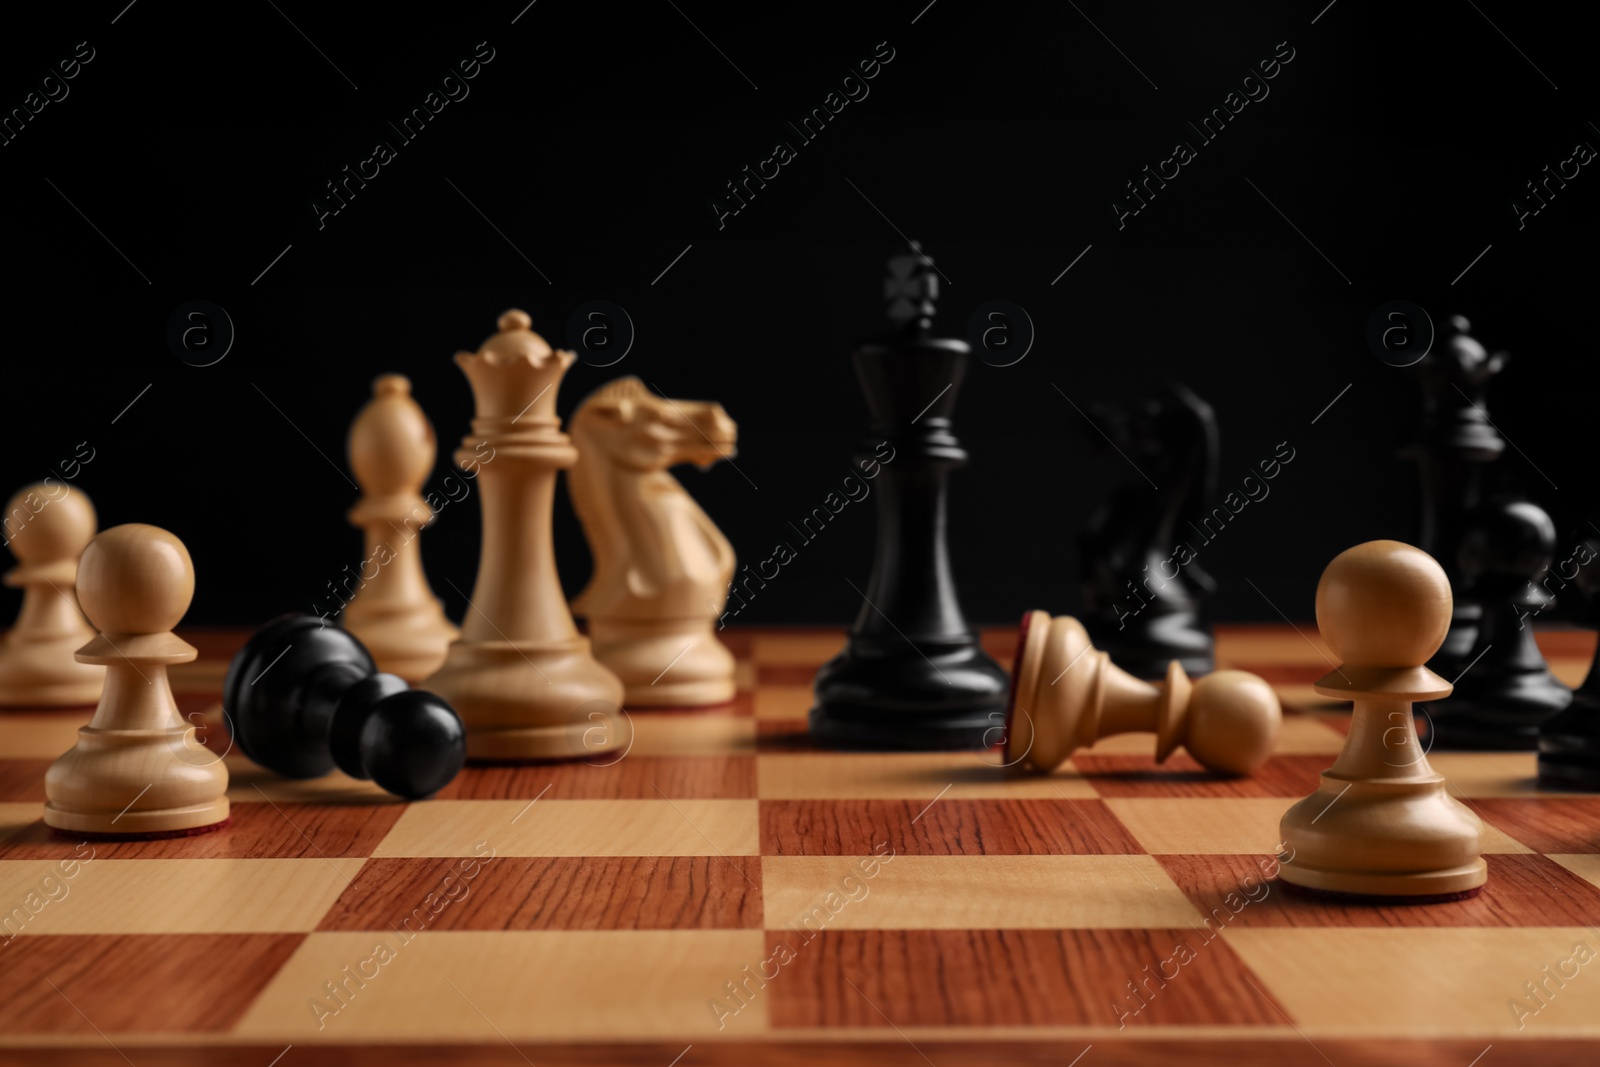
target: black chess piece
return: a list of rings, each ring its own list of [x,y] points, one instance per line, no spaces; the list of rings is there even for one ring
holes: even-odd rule
[[[951,749],[988,747],[1003,720],[1008,684],[1004,670],[984,650],[961,612],[950,566],[946,535],[947,475],[969,458],[951,432],[951,417],[969,358],[967,342],[931,336],[938,280],[931,261],[914,242],[909,254],[890,259],[885,294],[896,333],[862,344],[853,358],[871,416],[871,436],[857,454],[863,470],[879,465],[876,549],[863,604],[843,650],[818,671],[809,722],[812,736],[827,745],[880,749]]]
[[[352,777],[371,780],[387,791],[410,800],[428,797],[452,780],[466,761],[466,735],[462,723],[451,706],[435,694],[411,689],[402,678],[378,671],[368,652],[352,634],[311,615],[288,615],[259,629],[231,661],[224,686],[224,711],[238,747],[249,759],[285,777],[300,779],[321,776],[337,767]]]
[[[1441,562],[1450,580],[1455,605],[1446,639],[1428,667],[1446,678],[1453,677],[1469,663],[1481,609],[1465,592],[1465,578],[1458,561],[1465,516],[1483,499],[1482,472],[1484,465],[1497,460],[1505,449],[1505,440],[1488,419],[1485,396],[1491,379],[1509,362],[1508,352],[1491,353],[1472,335],[1470,321],[1459,315],[1449,318],[1429,353],[1415,365],[1422,396],[1422,417],[1411,439],[1399,452],[1418,464],[1421,488],[1421,518],[1417,545]]]
[[[1552,675],[1535,641],[1532,620],[1554,600],[1541,581],[1549,567],[1555,543],[1555,525],[1544,510],[1531,502],[1500,498],[1469,512],[1462,536],[1458,562],[1469,583],[1467,593],[1481,608],[1473,647],[1448,699],[1426,706],[1433,736],[1432,747],[1483,750],[1530,750],[1537,747],[1540,726],[1568,704],[1571,692]]]
[[[1600,644],[1597,644],[1589,672],[1565,709],[1546,721],[1540,729],[1538,765],[1540,788],[1600,791]],[[1585,602],[1587,624],[1600,629],[1600,566],[1594,563],[1600,556],[1600,538],[1588,524],[1589,536],[1578,538],[1578,547],[1570,559],[1562,561],[1576,574],[1556,572],[1555,581],[1574,580]]]
[[[1096,647],[1107,652],[1119,667],[1141,678],[1164,678],[1169,663],[1176,659],[1190,676],[1214,669],[1214,641],[1199,612],[1200,600],[1215,590],[1215,582],[1197,562],[1196,538],[1205,508],[1215,502],[1218,429],[1212,407],[1183,385],[1169,382],[1155,397],[1130,405],[1097,405],[1090,414],[1100,432],[1089,435],[1092,442],[1106,442],[1134,466],[1129,477],[1089,519],[1079,539],[1085,609],[1082,620]]]

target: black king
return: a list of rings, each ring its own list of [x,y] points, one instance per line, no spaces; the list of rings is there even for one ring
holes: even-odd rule
[[[864,343],[852,356],[871,416],[870,443],[861,445],[860,456],[869,456],[875,443],[886,440],[894,447],[897,462],[884,468],[880,486],[874,562],[861,609],[843,650],[818,671],[809,728],[816,740],[840,747],[923,749],[984,748],[1001,740],[1008,682],[1004,671],[984,650],[961,612],[951,571],[946,534],[948,471],[966,465],[967,455],[951,432],[951,417],[969,358],[965,341],[930,336],[939,279],[932,262],[913,241],[909,253],[891,258],[884,292],[895,333]]]

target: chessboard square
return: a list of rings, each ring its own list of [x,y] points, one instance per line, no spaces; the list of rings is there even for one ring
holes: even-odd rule
[[[1330,754],[1275,755],[1249,776],[1224,776],[1207,771],[1181,748],[1162,763],[1156,763],[1152,754],[1142,756],[1075,754],[1070,762],[1098,794],[1107,797],[1271,797],[1300,798],[1317,789],[1321,772],[1334,762]]]
[[[45,800],[44,778],[55,757],[43,759],[12,759],[7,752],[6,758],[0,759],[0,802],[11,803],[32,803],[42,805]]]
[[[94,841],[97,859],[306,859],[368,856],[399,819],[406,806],[392,799],[387,804],[365,803],[347,806],[260,802],[232,803],[228,822],[222,828],[197,835],[166,838]],[[51,859],[66,855],[77,842],[48,828],[37,818],[30,826],[0,842],[0,860]]]
[[[762,857],[766,928],[849,929],[1099,928],[1176,927],[1196,922],[1200,915],[1156,862],[1149,856],[899,856],[885,850],[887,857]]]
[[[753,638],[752,657],[757,666],[789,666],[808,667],[813,671],[843,649],[846,637],[843,630],[802,630],[784,633],[758,635]]]
[[[757,691],[773,688],[802,689],[808,690],[813,685],[818,668],[816,664],[780,664],[776,665],[757,665],[756,670]]]
[[[165,935],[78,935],[17,938],[4,947],[5,966],[0,968],[0,1033],[13,1040],[26,1035],[57,1035],[100,1048],[118,1035],[134,1033],[223,1032],[230,1030],[302,940],[305,934],[169,934]],[[53,1058],[65,1062],[83,1062],[59,1052]]]
[[[0,861],[0,900],[18,902],[8,918],[27,914],[24,936],[56,934],[281,933],[312,930],[355,876],[362,859],[262,860],[107,859],[79,850],[77,863],[69,868],[59,862]]]
[[[42,812],[42,805],[37,803],[0,803],[0,858],[7,858],[4,850],[7,843],[17,834],[27,828],[41,824]]]
[[[321,921],[321,930],[386,930],[402,924],[407,930],[677,929],[760,928],[762,921],[759,860],[752,856],[647,857],[518,857],[501,855],[488,859],[378,859],[370,861]]]
[[[1163,855],[1157,860],[1205,917],[1208,929],[1247,929],[1261,927],[1515,927],[1569,925],[1590,922],[1600,911],[1600,891],[1542,855],[1487,855],[1489,881],[1482,892],[1468,899],[1433,903],[1345,900],[1297,890],[1275,879],[1280,867],[1274,855]]]
[[[326,775],[309,779],[288,779],[259,766],[235,750],[229,752],[224,761],[229,771],[228,798],[233,803],[259,802],[352,805],[380,805],[396,803],[395,798],[370,781],[355,779],[335,770]]]
[[[1273,751],[1277,755],[1298,755],[1321,754],[1331,757],[1342,751],[1344,736],[1316,718],[1306,714],[1289,714],[1284,717]],[[1082,755],[1105,756],[1112,755],[1153,757],[1156,747],[1156,735],[1146,732],[1115,734],[1101,739],[1082,751]]]
[[[788,686],[766,685],[757,690],[754,703],[755,717],[759,720],[806,720],[814,701],[814,692],[810,686]]]
[[[393,932],[312,933],[256,1000],[234,1033],[288,1042],[309,1040],[468,1041],[498,1044],[504,1041],[663,1038],[690,1040],[718,1033],[717,1021],[706,1004],[746,967],[758,965],[765,955],[762,933],[753,930],[629,931],[493,931],[423,932],[406,939]],[[753,1002],[741,1020],[749,1033],[766,1030],[766,1005]],[[308,997],[324,1005],[320,1012],[309,1007]]]
[[[1100,800],[952,800],[947,797],[930,806],[916,800],[837,801],[833,800],[761,801],[763,856],[872,855],[881,843],[891,843],[902,854],[923,855],[1118,854],[1144,851]]]
[[[1445,777],[1450,794],[1458,798],[1499,797],[1531,797],[1537,795],[1537,757],[1535,752],[1449,752],[1434,750],[1427,757],[1432,769]]]
[[[0,713],[0,734],[5,740],[5,755],[7,759],[44,759],[52,761],[73,747],[77,742],[79,728],[87,724],[93,713],[93,706],[80,709],[43,712],[14,713]]]
[[[1282,626],[1220,625],[1214,628],[1216,658],[1219,664],[1248,669],[1273,665],[1322,665],[1325,674],[1339,664],[1316,628],[1303,625],[1285,630]]]
[[[792,931],[768,931],[768,958],[784,964],[778,976],[750,1002],[752,1006],[767,997],[773,1028],[862,1028],[896,1038],[896,1030],[924,1027],[1088,1027],[1129,1030],[1162,1026],[1275,1027],[1284,1024],[1271,1000],[1250,990],[1248,970],[1221,937],[1207,942],[1185,923],[1170,929],[952,930],[830,930],[809,939]],[[1164,964],[1177,978],[1164,982],[1154,974]],[[726,1021],[735,1038],[743,1014]],[[1189,946],[1185,964],[1175,961],[1179,946]],[[1142,1001],[1129,990],[1131,983],[1141,983]],[[1153,1062],[1183,1063],[1176,1054]],[[913,1055],[902,1062],[922,1063]]]
[[[1573,854],[1551,855],[1547,858],[1596,886],[1600,888],[1600,854],[1588,853],[1586,854]]]
[[[469,764],[454,780],[436,794],[437,799],[483,800],[488,799],[527,800],[542,796],[548,799],[652,799],[688,797],[730,799],[755,797],[755,767],[753,755],[689,756],[648,756],[616,751],[596,755],[586,760],[536,764]]]
[[[744,716],[686,713],[638,713],[629,716],[633,725],[632,744],[623,758],[676,757],[692,756],[703,757],[748,756],[755,751],[756,724],[751,717]],[[590,758],[590,763],[604,765],[614,754],[602,753]]]
[[[830,753],[762,754],[757,757],[758,796],[762,799],[921,799],[925,804],[938,798],[951,799],[1058,798],[1079,799],[1096,797],[1095,789],[1077,773],[1067,769],[1048,775],[1020,778],[995,765],[995,752],[956,752],[952,753]]]
[[[1476,1036],[1484,1039],[1525,1036],[1533,1029],[1542,1038],[1600,1034],[1600,982],[1582,981],[1574,946],[1593,944],[1594,935],[1586,926],[1533,928],[1397,929],[1392,928],[1254,929],[1229,931],[1224,937],[1258,976],[1258,985],[1278,999],[1307,1037],[1363,1037]],[[1523,983],[1542,981],[1546,966],[1553,976],[1564,967],[1568,979],[1540,1002],[1529,997]],[[1529,1012],[1538,1007],[1537,1018],[1514,1009],[1520,1001]]]
[[[755,800],[679,799],[633,800],[559,800],[547,798],[532,801],[472,800],[429,801],[412,804],[373,854],[377,856],[465,857],[470,856],[679,856],[758,855],[760,814]]]
[[[1187,798],[1143,797],[1109,799],[1103,802],[1133,835],[1144,850],[1152,854],[1214,854],[1275,853],[1281,841],[1278,824],[1290,803],[1276,797]]]
[[[1600,853],[1600,797],[1571,797],[1543,794],[1535,799],[1486,798],[1473,801],[1471,806],[1488,824],[1498,827],[1517,840],[1542,853]]]

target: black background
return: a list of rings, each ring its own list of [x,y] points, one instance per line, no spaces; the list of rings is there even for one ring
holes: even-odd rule
[[[361,551],[343,516],[356,494],[343,475],[345,431],[378,372],[407,373],[443,444],[436,488],[471,415],[470,392],[451,355],[478,346],[506,307],[522,307],[558,346],[572,308],[593,297],[622,304],[638,327],[635,349],[613,369],[574,366],[561,389],[562,415],[615,374],[636,373],[672,397],[719,399],[742,427],[738,463],[679,475],[749,563],[763,558],[843,477],[866,416],[847,357],[855,341],[881,330],[883,261],[916,237],[948,278],[939,326],[960,336],[973,307],[997,297],[1027,308],[1039,337],[1021,364],[971,368],[955,425],[974,462],[953,480],[953,547],[964,603],[974,622],[1011,622],[1029,607],[1072,612],[1079,604],[1075,534],[1092,507],[1133,470],[1091,447],[1095,432],[1071,404],[1135,396],[1177,376],[1213,403],[1222,424],[1221,492],[1287,440],[1297,458],[1200,556],[1222,587],[1208,605],[1215,619],[1309,619],[1318,572],[1340,548],[1374,537],[1416,537],[1416,471],[1393,454],[1417,416],[1410,374],[1380,363],[1362,339],[1369,312],[1395,297],[1471,318],[1485,343],[1513,353],[1491,396],[1491,416],[1511,440],[1503,472],[1570,526],[1591,502],[1592,246],[1600,182],[1590,165],[1519,231],[1510,199],[1581,140],[1600,146],[1591,41],[1561,13],[1506,3],[1017,4],[721,5],[697,2],[311,6],[294,0],[224,6],[115,1],[62,8],[0,40],[0,107],[10,110],[83,40],[96,56],[0,155],[5,212],[5,380],[0,487],[38,480],[87,441],[95,456],[78,477],[106,524],[151,521],[184,538],[199,574],[190,623],[253,624],[284,609],[306,609]],[[871,555],[872,504],[853,505],[753,600],[738,622],[844,622],[853,616]],[[1119,229],[1110,201],[1224,97],[1282,42],[1295,58],[1142,212]],[[459,619],[477,562],[477,502],[450,505],[423,541],[434,587]],[[223,362],[198,369],[179,361],[164,340],[171,311],[192,298],[226,307],[238,336]],[[387,129],[481,43],[495,56],[412,144]],[[787,129],[882,43],[895,55],[812,144]],[[709,199],[784,138],[798,157],[719,230]],[[310,203],[382,138],[398,156],[320,229]],[[576,593],[589,557],[563,490],[555,521],[564,584]]]

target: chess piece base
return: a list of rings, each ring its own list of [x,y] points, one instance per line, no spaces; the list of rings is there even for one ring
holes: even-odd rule
[[[1309,889],[1363,896],[1403,897],[1459,893],[1485,884],[1488,866],[1481,857],[1483,826],[1468,807],[1446,794],[1443,776],[1428,771],[1409,778],[1342,779],[1325,771],[1319,790],[1292,806],[1282,819],[1281,832],[1291,858],[1280,863],[1280,877],[1286,882]]]
[[[468,760],[579,759],[617,748],[628,740],[614,725],[625,695],[622,683],[590,655],[589,640],[581,637],[562,642],[454,642],[442,668],[424,681],[423,687],[451,703],[467,728],[467,756]]]
[[[620,679],[625,686],[624,704],[630,708],[712,706],[731,702],[735,694],[734,657],[714,635],[711,624],[705,620],[654,620],[643,622],[589,618],[589,637],[597,660]]]
[[[192,727],[131,730],[107,730],[81,727],[77,744],[52,764],[46,774],[45,824],[59,830],[117,835],[176,832],[206,826],[227,820],[231,806],[225,795],[229,774],[220,757],[196,743]]]
[[[975,638],[915,641],[916,655],[897,634],[889,641],[857,636],[818,672],[815,685],[816,703],[809,715],[809,731],[820,743],[846,748],[917,750],[987,749],[1002,737],[1009,682],[1003,669],[978,646]]]
[[[432,599],[422,608],[401,606],[397,609],[369,608],[358,598],[350,602],[340,618],[341,625],[361,641],[373,658],[379,670],[394,674],[414,685],[431,675],[443,665],[450,645],[459,635],[458,629],[450,623],[438,601]]]
[[[87,638],[73,633],[59,640],[19,642],[8,640],[0,645],[0,707],[60,707],[92,705],[98,703],[103,687],[105,672],[103,667],[75,662],[74,654]]]

